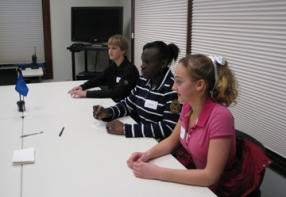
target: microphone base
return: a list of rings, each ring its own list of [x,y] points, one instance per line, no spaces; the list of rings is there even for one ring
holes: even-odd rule
[[[19,100],[21,101],[17,101],[18,108],[19,112],[24,112],[25,110],[25,101]]]

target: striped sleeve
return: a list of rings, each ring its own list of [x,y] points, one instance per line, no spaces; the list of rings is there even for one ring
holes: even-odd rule
[[[148,117],[140,117],[141,119],[143,118],[147,119],[139,124],[125,124],[125,136],[128,137],[152,137],[158,139],[163,139],[169,136],[172,132],[179,118],[179,113],[174,113],[170,110],[170,106],[173,101],[177,99],[177,95],[174,91],[173,93],[165,95],[166,101],[165,105],[164,106],[164,112],[160,115],[162,116],[160,121],[153,121],[148,119]]]

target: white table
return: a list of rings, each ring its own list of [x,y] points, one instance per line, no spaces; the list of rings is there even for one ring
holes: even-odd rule
[[[22,140],[19,135],[22,135],[22,118],[7,118],[5,119],[0,119],[0,196],[3,197],[12,197],[16,197],[20,196],[21,192],[21,166],[12,166],[12,159],[14,150],[18,150],[22,148]],[[2,109],[1,112],[2,114]]]
[[[105,130],[105,122],[95,120],[92,116],[92,105],[99,104],[103,101],[106,107],[113,104],[112,99],[73,99],[66,93],[71,88],[82,83],[78,81],[72,82],[64,82],[29,84],[29,93],[26,99],[26,110],[23,120],[12,112],[7,119],[1,109],[0,116],[0,149],[1,155],[0,174],[0,196],[43,197],[60,197],[64,196],[75,197],[82,196],[86,197],[103,196],[197,196],[207,197],[215,196],[207,187],[199,187],[153,180],[140,179],[135,177],[131,169],[127,166],[126,161],[134,151],[144,151],[157,144],[156,140],[149,138],[127,138],[120,136],[108,134]],[[22,148],[35,147],[35,163],[21,166],[12,166],[12,155],[14,150]],[[151,161],[160,166],[181,169],[185,168],[169,154],[165,156]],[[43,131],[44,133],[20,139],[19,135]],[[12,104],[0,104],[0,107],[13,108],[15,101],[11,99]],[[130,117],[125,117],[120,120],[127,123],[134,122]],[[1,145],[8,140],[10,141],[9,146]],[[63,134],[59,137],[62,127],[65,127]],[[10,177],[7,183],[6,177]]]
[[[43,69],[44,68],[40,67],[36,69],[27,68],[26,67],[24,71],[22,68],[21,72],[22,70],[22,74],[24,78],[38,77],[40,83],[41,79],[41,77],[42,77],[44,73],[43,74]]]
[[[91,116],[93,111],[92,106],[100,103],[104,100],[103,106],[109,106],[115,103],[110,99],[91,99],[73,98],[67,92],[74,87],[80,85],[85,81],[70,81],[68,82],[57,82],[41,83],[40,85],[36,83],[32,84],[28,84],[29,92],[27,98],[25,98],[26,110],[25,114],[28,115],[50,114],[70,112],[89,111]]]

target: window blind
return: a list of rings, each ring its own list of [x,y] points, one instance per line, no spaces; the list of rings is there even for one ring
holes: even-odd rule
[[[37,61],[40,62],[44,62],[45,59],[44,54],[44,46],[43,27],[42,4],[42,0],[5,0],[0,2],[0,64],[5,64],[24,63],[33,61],[31,58],[34,53],[34,47],[36,47]]]
[[[180,49],[180,53],[177,61],[170,66],[170,67],[173,72],[177,64],[180,59],[185,56],[186,52],[187,26],[188,0],[179,0],[175,1],[171,0],[156,0],[158,1],[147,0],[145,1],[135,0],[134,33],[134,63],[140,70],[141,62],[141,56],[143,49],[143,47],[146,43],[151,42],[158,40],[165,42],[167,44],[173,43],[177,45]]]
[[[286,2],[277,0],[273,1],[234,1],[222,0],[218,1],[206,0],[193,0],[193,9],[191,53],[213,54],[225,56],[238,81],[239,91],[238,104],[230,108],[234,116],[236,129],[243,131],[251,135],[263,143],[265,147],[286,158],[286,63]]]

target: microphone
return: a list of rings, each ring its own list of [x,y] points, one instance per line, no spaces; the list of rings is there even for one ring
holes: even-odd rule
[[[36,47],[34,47],[35,54],[31,56],[33,57],[32,58],[31,69],[38,69],[39,67],[37,63],[36,49]]]

